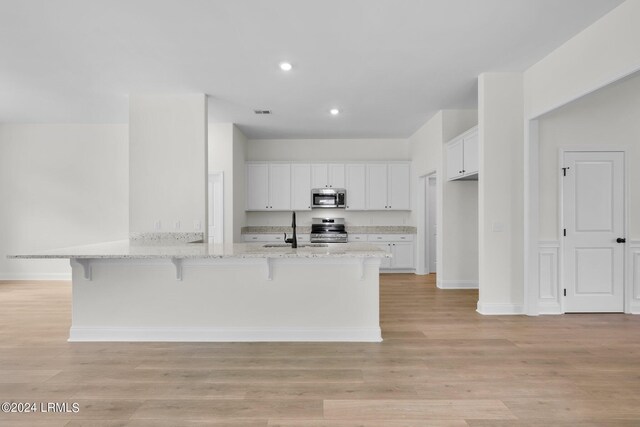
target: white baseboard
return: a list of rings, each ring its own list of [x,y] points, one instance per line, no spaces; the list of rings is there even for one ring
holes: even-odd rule
[[[523,305],[517,304],[490,304],[478,302],[477,305],[477,312],[484,315],[520,315],[525,314]]]
[[[441,289],[478,289],[479,285],[477,280],[437,280],[437,287]]]
[[[70,272],[68,273],[0,273],[0,280],[7,281],[72,281],[72,276]]]
[[[539,302],[538,307],[538,315],[557,315],[564,314],[559,304],[555,302],[548,302]]]
[[[629,314],[637,315],[640,314],[640,303],[636,303],[632,302],[630,305],[630,309],[628,313]]]
[[[388,273],[415,273],[415,269],[382,269],[381,267],[380,272],[381,273],[383,274]]]
[[[69,342],[98,342],[102,341],[141,342],[272,342],[287,341],[310,342],[382,342],[381,328],[258,328],[238,328],[190,327],[186,328],[158,327],[123,327],[111,328],[89,327],[70,327]]]

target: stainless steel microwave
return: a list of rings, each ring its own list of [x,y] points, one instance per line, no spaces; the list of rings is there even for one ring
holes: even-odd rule
[[[346,189],[322,188],[319,189],[313,189],[311,192],[312,208],[345,208],[346,204]]]

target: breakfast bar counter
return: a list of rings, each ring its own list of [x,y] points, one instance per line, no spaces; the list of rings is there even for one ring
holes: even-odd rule
[[[71,260],[73,287],[73,312],[69,341],[381,341],[379,321],[379,270],[381,259],[391,255],[373,245],[359,243],[302,245],[295,249],[283,244],[245,244],[217,245],[202,243],[180,243],[120,241],[59,249],[32,254],[11,255],[12,258],[67,258]]]

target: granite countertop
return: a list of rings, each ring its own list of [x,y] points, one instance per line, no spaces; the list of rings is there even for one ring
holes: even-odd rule
[[[355,226],[347,225],[345,230],[349,233],[354,234],[417,234],[417,227],[409,226]],[[241,234],[273,234],[292,233],[292,227],[288,226],[248,226],[241,229]],[[311,226],[297,226],[297,234],[308,234],[311,230]]]
[[[9,255],[7,258],[32,259],[174,259],[259,258],[327,258],[331,257],[354,258],[383,258],[392,257],[389,253],[374,245],[363,243],[335,243],[320,247],[313,246],[301,247],[294,249],[290,247],[264,247],[265,243],[241,243],[226,245],[199,243],[186,243],[182,242],[170,243],[153,243],[146,241],[140,242],[125,240],[57,249],[29,254],[23,254]]]

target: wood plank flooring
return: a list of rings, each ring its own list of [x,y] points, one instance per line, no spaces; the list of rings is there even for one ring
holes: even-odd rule
[[[477,290],[437,290],[434,276],[391,274],[381,275],[381,315],[384,343],[66,343],[71,314],[69,282],[0,282],[0,402],[78,402],[79,413],[0,414],[0,426],[203,426],[281,427],[570,426],[640,426],[640,316],[607,314],[528,317],[522,316],[483,317],[475,312]]]

